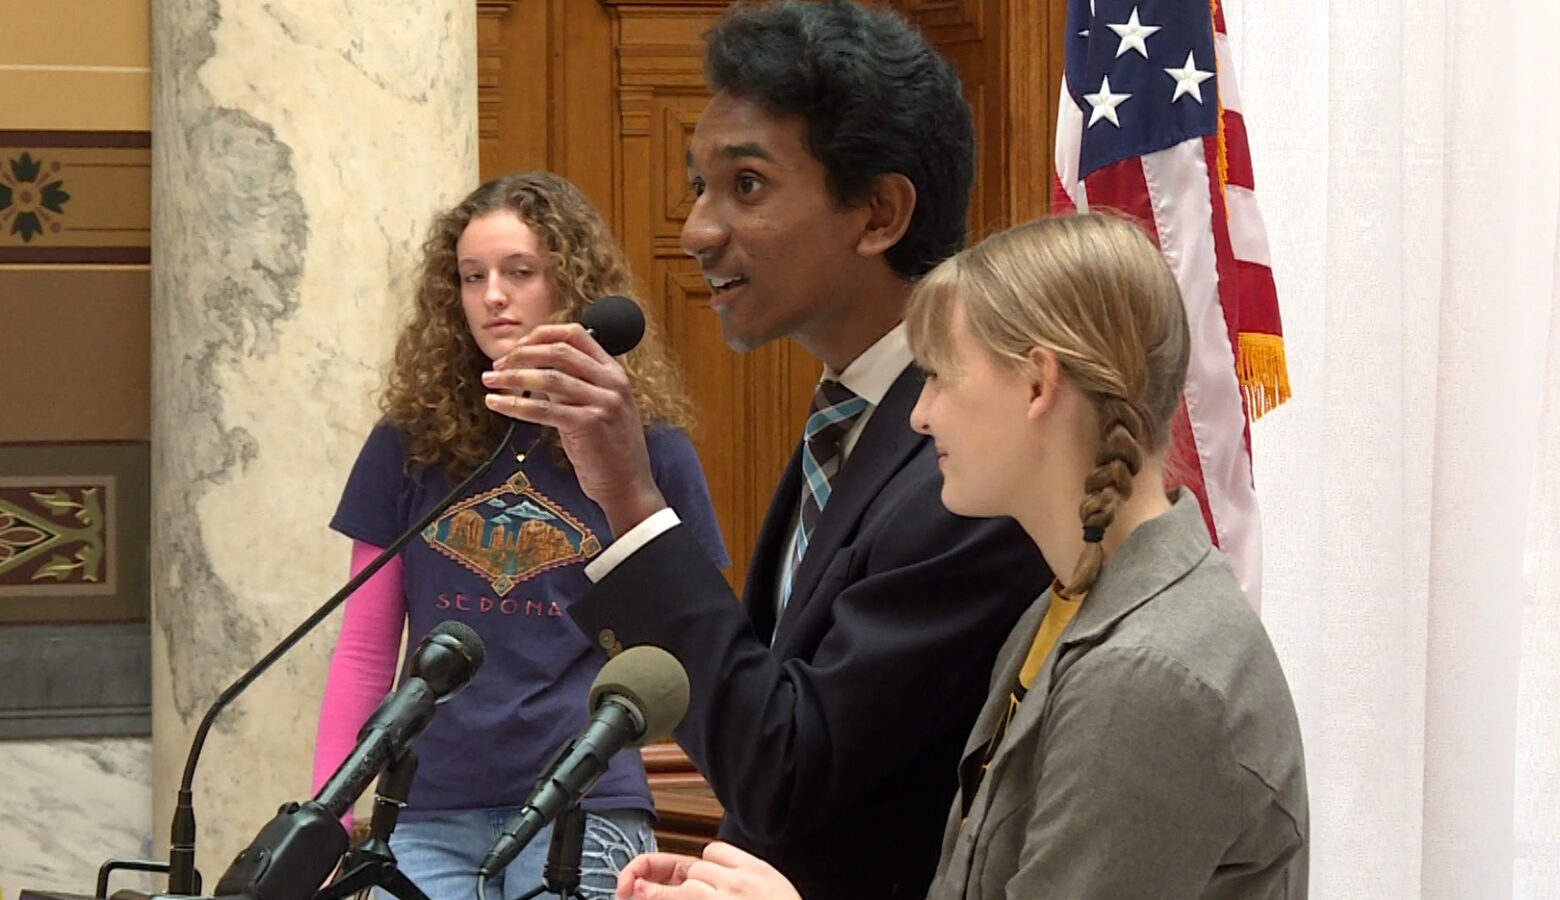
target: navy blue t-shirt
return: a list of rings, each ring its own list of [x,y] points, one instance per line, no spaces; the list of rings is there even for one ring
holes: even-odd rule
[[[590,584],[582,569],[612,538],[603,511],[583,494],[572,472],[553,463],[551,450],[544,441],[520,465],[507,450],[470,490],[401,551],[408,620],[407,654],[437,623],[454,618],[477,630],[486,647],[486,662],[466,689],[440,704],[427,730],[411,745],[420,762],[404,816],[408,820],[458,810],[508,807],[523,804],[554,752],[587,724],[587,690],[605,660],[601,650],[574,626],[564,610]],[[453,486],[441,470],[417,465],[406,475],[403,437],[396,428],[381,423],[369,436],[348,480],[330,527],[351,538],[383,548],[428,512]],[[659,427],[646,434],[652,471],[662,494],[719,567],[729,564],[697,455],[681,429]],[[588,809],[653,809],[638,753],[619,752],[583,804]],[[520,422],[512,445],[529,447],[539,427]]]

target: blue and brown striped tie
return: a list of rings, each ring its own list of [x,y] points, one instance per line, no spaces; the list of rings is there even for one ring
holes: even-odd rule
[[[819,383],[814,395],[805,427],[801,464],[804,482],[801,500],[801,512],[790,570],[786,578],[779,607],[782,612],[788,600],[795,569],[800,563],[831,493],[832,483],[843,463],[843,439],[870,404],[838,381],[824,380]]]

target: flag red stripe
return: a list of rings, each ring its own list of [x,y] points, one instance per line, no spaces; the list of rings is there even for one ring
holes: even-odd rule
[[[1223,114],[1226,147],[1226,158],[1227,164],[1226,179],[1228,183],[1254,190],[1254,176],[1243,115],[1226,109]]]

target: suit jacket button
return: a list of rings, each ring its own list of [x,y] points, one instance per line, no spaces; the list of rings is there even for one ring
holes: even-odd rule
[[[609,628],[603,628],[598,633],[598,643],[608,653],[609,657],[615,656],[622,651],[623,647],[613,630]]]

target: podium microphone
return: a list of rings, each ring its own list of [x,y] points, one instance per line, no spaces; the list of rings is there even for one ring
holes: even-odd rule
[[[316,795],[307,804],[287,803],[236,858],[215,886],[215,897],[257,900],[308,900],[329,876],[347,849],[348,839],[338,820],[389,762],[400,757],[431,720],[436,706],[467,685],[483,662],[486,648],[474,630],[459,621],[445,621],[434,627],[415,649],[403,684],[385,698],[361,729],[356,747]]]
[[[510,821],[477,870],[482,882],[507,867],[540,830],[578,802],[605,772],[610,757],[625,747],[637,748],[666,737],[681,720],[689,703],[689,684],[686,670],[669,652],[653,645],[632,646],[608,661],[592,684],[587,705],[593,716],[585,729],[558,752],[521,810]]]
[[[263,657],[218,695],[197,726],[185,763],[171,825],[167,893],[171,895],[198,896],[201,888],[200,877],[195,867],[196,822],[193,807],[193,779],[198,757],[217,715],[268,668],[327,617],[417,535],[450,507],[476,480],[486,473],[513,437],[516,423],[512,423],[489,457],[457,485],[420,520],[402,534]],[[639,343],[646,327],[643,312],[634,301],[618,295],[608,295],[594,302],[581,316],[581,323],[611,356],[627,353]],[[134,868],[142,863],[161,868],[155,862],[135,860],[112,860],[115,868]]]
[[[463,622],[452,620],[439,623],[421,640],[409,663],[408,676],[398,690],[386,696],[359,732],[357,745],[312,800],[322,806],[334,819],[340,819],[386,765],[400,756],[429,723],[436,703],[443,703],[469,683],[485,659],[485,646],[476,632]]]

